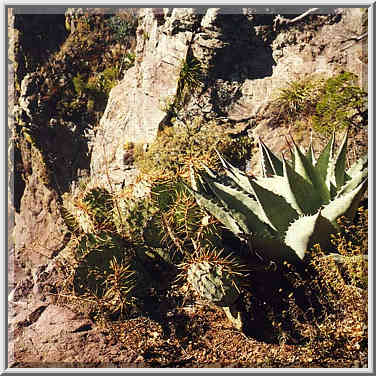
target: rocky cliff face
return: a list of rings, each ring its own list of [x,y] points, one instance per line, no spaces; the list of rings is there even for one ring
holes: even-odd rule
[[[166,103],[177,95],[179,75],[184,61],[192,54],[197,59],[206,73],[199,90],[193,93],[182,109],[180,116],[184,120],[200,116],[207,120],[215,119],[221,123],[253,128],[255,134],[267,134],[267,141],[271,140],[273,149],[277,149],[281,138],[279,133],[276,138],[267,119],[254,128],[253,123],[265,110],[266,106],[279,90],[291,82],[315,74],[328,77],[343,69],[359,75],[361,86],[366,87],[367,73],[366,38],[355,39],[366,32],[364,12],[361,8],[351,9],[333,9],[327,14],[309,14],[299,22],[294,20],[298,15],[289,16],[280,26],[276,21],[276,14],[263,14],[251,9],[233,9],[229,12],[219,8],[205,9],[157,9],[141,9],[137,34],[136,65],[127,72],[123,81],[112,90],[107,107],[94,140],[91,164],[91,173],[98,182],[107,185],[103,170],[108,169],[111,180],[116,184],[121,184],[129,172],[123,161],[124,145],[128,142],[151,143],[155,138],[159,128],[166,118]]]
[[[39,15],[45,21],[35,29],[33,25],[39,20],[38,15],[22,14],[9,12],[10,60],[9,72],[11,113],[9,134],[11,135],[9,147],[10,172],[9,181],[10,202],[14,212],[9,213],[10,223],[14,223],[10,238],[10,244],[14,243],[16,256],[22,265],[35,265],[50,259],[59,252],[65,244],[64,235],[65,229],[59,210],[62,194],[70,189],[71,183],[89,172],[90,155],[87,136],[95,125],[96,119],[103,113],[101,109],[105,104],[101,96],[93,110],[89,105],[90,98],[78,92],[79,85],[87,85],[81,78],[80,74],[96,76],[98,71],[104,71],[104,66],[113,67],[123,49],[112,39],[106,45],[99,35],[104,39],[110,39],[108,26],[104,31],[103,13],[99,16],[68,9],[66,19],[64,14]],[[44,51],[42,55],[32,47],[36,40],[40,40],[39,47]],[[48,34],[51,27],[56,27],[55,39]],[[72,29],[69,34],[66,29],[66,24]],[[104,55],[99,60],[98,54]],[[93,64],[93,55],[96,59]],[[75,87],[75,79],[78,83]]]
[[[124,161],[125,146],[128,142],[151,143],[156,137],[159,125],[167,115],[163,110],[164,101],[176,95],[181,64],[186,58],[193,35],[192,29],[196,19],[198,18],[193,9],[187,10],[176,9],[164,24],[159,26],[157,17],[164,17],[163,13],[156,16],[154,9],[147,8],[140,11],[139,25],[137,30],[136,61],[135,65],[128,70],[122,82],[111,91],[107,107],[101,121],[94,140],[91,164],[91,171],[98,184],[108,185],[107,176],[103,174],[103,170],[109,170],[109,176],[114,184],[122,184],[127,173]],[[174,32],[174,26],[178,25],[177,31]]]

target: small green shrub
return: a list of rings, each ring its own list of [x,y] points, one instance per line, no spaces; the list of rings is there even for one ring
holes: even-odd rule
[[[79,73],[73,78],[73,82],[74,88],[76,93],[81,96],[85,91],[86,87],[86,83],[83,77],[84,76]]]
[[[313,128],[320,133],[328,134],[334,131],[346,128],[362,126],[366,125],[367,119],[366,102],[367,98],[367,94],[356,84],[357,80],[357,76],[349,72],[345,72],[334,77],[330,78],[326,81],[316,106],[316,112],[313,117]]]
[[[304,124],[311,123],[314,130],[321,134],[327,136],[335,131],[347,128],[353,128],[362,127],[367,125],[367,95],[356,83],[358,77],[354,74],[349,72],[345,72],[326,79],[311,77],[303,80],[290,83],[288,87],[281,90],[280,94],[274,103],[276,121],[280,123],[294,123],[300,128],[303,120]]]
[[[177,114],[184,106],[191,96],[200,86],[204,75],[204,71],[199,60],[192,55],[188,55],[185,59],[181,61],[179,76],[177,84],[177,88],[175,98],[167,98],[167,103],[163,106],[163,110],[168,114],[170,118],[175,117]]]
[[[184,89],[191,91],[196,90],[199,86],[203,76],[203,72],[200,61],[192,55],[188,55],[186,59],[181,62],[181,66],[178,84],[178,96],[183,94]]]
[[[115,39],[119,42],[125,42],[131,36],[135,36],[137,25],[137,17],[128,17],[128,19],[125,19],[118,16],[113,16],[106,21],[106,23],[114,34]]]
[[[173,180],[178,175],[184,178],[189,176],[189,166],[192,164],[200,168],[202,162],[213,168],[219,167],[220,164],[216,149],[222,154],[232,161],[234,165],[241,167],[245,166],[247,160],[249,159],[252,147],[252,142],[250,138],[246,136],[238,137],[233,137],[213,122],[205,124],[198,118],[189,124],[178,126],[167,127],[160,132],[155,142],[149,146],[148,150],[144,152],[141,146],[135,148],[135,164],[142,174],[148,176],[148,178],[171,177]]]
[[[81,97],[82,96],[86,97],[87,101],[87,109],[89,110],[102,112],[105,108],[110,90],[117,84],[119,77],[119,71],[117,67],[108,67],[103,71],[96,75],[85,79],[84,75],[79,73],[73,79],[73,84],[75,92]]]
[[[108,95],[111,89],[117,84],[119,76],[119,72],[117,68],[115,67],[108,67],[100,74],[97,80],[99,88]]]
[[[135,53],[130,52],[126,52],[124,56],[121,63],[119,70],[119,72],[125,71],[129,69],[134,65],[135,61],[135,57],[136,57]]]
[[[144,31],[143,32],[143,36],[144,40],[149,40],[150,38],[150,36],[148,32]]]
[[[307,78],[300,81],[296,81],[289,84],[287,88],[282,89],[281,92],[275,102],[275,105],[279,112],[281,120],[288,122],[299,120],[314,113],[317,102],[321,92],[324,81],[319,78]]]
[[[110,67],[101,72],[97,76],[91,77],[86,85],[86,90],[89,96],[95,97],[104,96],[102,95],[108,96],[111,89],[116,85],[118,81],[119,73],[117,67]]]

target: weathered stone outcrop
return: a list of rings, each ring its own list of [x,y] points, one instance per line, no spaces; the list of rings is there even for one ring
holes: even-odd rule
[[[128,142],[133,142],[146,144],[152,142],[156,137],[159,125],[167,115],[163,109],[176,94],[178,85],[178,80],[182,63],[186,59],[189,47],[192,42],[194,26],[199,16],[193,9],[174,9],[169,17],[168,15],[163,25],[158,26],[158,19],[153,10],[148,8],[140,11],[140,18],[137,33],[136,60],[135,66],[128,70],[122,82],[111,91],[107,106],[101,121],[93,144],[91,166],[91,173],[98,184],[103,185],[108,185],[106,170],[113,184],[121,184],[126,177],[127,168],[124,164],[125,146]],[[157,17],[165,17],[160,13]]]
[[[8,335],[9,343],[8,362],[10,367],[22,367],[23,363],[30,367],[45,367],[56,361],[56,366],[61,367],[64,362],[68,364],[97,362],[96,356],[103,352],[108,356],[108,349],[116,348],[116,354],[120,353],[119,344],[108,345],[108,341],[102,331],[88,318],[56,303],[52,298],[57,275],[56,267],[53,261],[35,268],[29,272],[29,276],[19,281],[8,297]],[[81,353],[85,347],[85,356]]]
[[[64,139],[60,137],[58,146],[53,147],[55,143],[48,131],[48,126],[41,117],[38,104],[40,97],[40,87],[43,77],[37,73],[26,74],[21,84],[20,97],[17,105],[14,109],[19,133],[17,144],[21,155],[20,162],[22,163],[23,179],[25,186],[19,205],[15,214],[15,226],[12,234],[15,248],[15,256],[22,265],[37,265],[50,259],[62,249],[65,243],[65,235],[66,229],[58,207],[59,198],[56,187],[56,175],[59,171],[52,171],[46,161],[53,148],[55,152],[64,144]]]
[[[167,115],[163,108],[176,94],[181,63],[189,53],[195,56],[207,73],[198,94],[193,94],[180,115],[183,120],[197,116],[252,128],[255,117],[262,112],[281,89],[291,82],[309,75],[331,76],[340,69],[353,72],[361,78],[361,84],[365,86],[367,59],[364,55],[366,39],[354,40],[354,35],[360,36],[365,32],[364,13],[363,9],[332,9],[320,15],[320,9],[308,15],[310,21],[296,29],[292,23],[282,27],[273,22],[276,14],[259,14],[255,9],[231,9],[212,8],[203,10],[185,9],[141,10],[141,17],[137,33],[136,64],[127,73],[123,81],[112,90],[107,107],[93,142],[91,172],[97,183],[107,185],[109,178],[115,186],[135,176],[134,170],[129,171],[129,166],[124,164],[124,146],[127,142],[150,143],[155,139],[160,125]],[[269,132],[271,138],[280,140],[280,135],[275,135],[266,120],[255,129],[254,134]]]
[[[360,36],[366,31],[363,24],[361,8],[336,10],[343,16],[340,22],[332,24],[325,23],[316,31],[307,28],[302,31],[292,30],[280,30],[270,46],[274,62],[272,70],[268,76],[261,79],[246,78],[240,89],[241,96],[228,113],[229,119],[238,120],[255,114],[262,105],[266,105],[270,100],[278,94],[279,89],[286,87],[289,83],[314,74],[329,77],[336,73],[340,69],[352,72],[358,75],[362,86],[366,86],[367,68],[367,61],[365,57],[365,47],[366,39],[354,43],[350,40],[356,35]],[[258,29],[256,36],[262,31]],[[325,19],[329,16],[320,16]],[[320,19],[315,22],[324,22]]]

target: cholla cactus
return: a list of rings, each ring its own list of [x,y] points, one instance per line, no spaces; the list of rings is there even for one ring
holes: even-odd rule
[[[192,170],[192,192],[199,204],[207,210],[237,236],[247,239],[254,248],[259,250],[266,259],[281,261],[297,262],[303,259],[307,250],[318,242],[324,249],[330,247],[330,234],[340,231],[336,220],[342,216],[352,219],[367,187],[367,156],[362,157],[349,170],[345,170],[347,138],[346,134],[336,156],[333,155],[334,143],[334,134],[316,161],[312,146],[305,155],[293,141],[292,162],[274,155],[260,139],[259,143],[262,171],[262,177],[249,177],[219,156],[228,176],[219,176],[207,167],[198,174],[198,180]]]

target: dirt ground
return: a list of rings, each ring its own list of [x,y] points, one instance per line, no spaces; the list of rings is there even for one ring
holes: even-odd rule
[[[330,368],[367,367],[366,354],[360,354],[361,361],[332,357],[315,358],[307,349],[306,344],[294,343],[275,333],[262,315],[260,307],[260,317],[252,317],[246,334],[234,328],[220,308],[208,306],[184,286],[180,290],[163,300],[156,295],[143,312],[123,321],[93,320],[79,312],[75,306],[69,307],[55,296],[33,295],[27,302],[20,300],[11,304],[9,318],[9,367],[14,368],[182,368]]]

